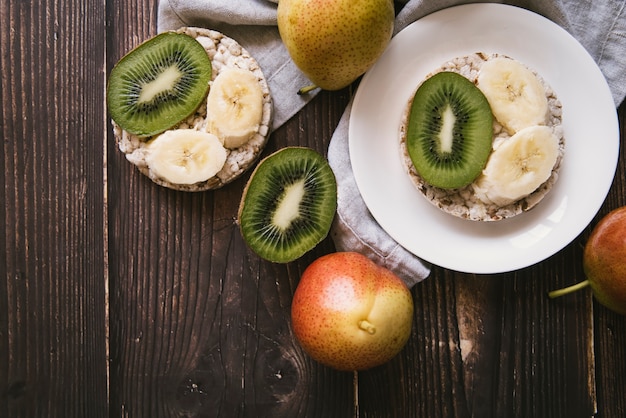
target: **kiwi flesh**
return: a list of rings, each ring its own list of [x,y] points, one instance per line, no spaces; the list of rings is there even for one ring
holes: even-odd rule
[[[107,87],[107,106],[113,120],[124,130],[141,137],[156,135],[174,126],[195,112],[206,97],[212,73],[211,61],[203,46],[194,38],[186,34],[171,32],[164,32],[144,42],[124,56],[111,71]]]
[[[244,190],[239,208],[238,219],[243,238],[251,249],[262,258],[277,263],[285,263],[295,260],[312,249],[328,235],[337,207],[337,186],[334,174],[325,158],[313,149],[302,147],[286,147],[275,152],[261,161],[254,170]]]
[[[470,80],[457,73],[445,71],[436,74],[424,81],[418,88],[411,103],[407,129],[407,150],[418,174],[430,185],[445,189],[459,188],[468,185],[478,177],[484,167],[491,152],[493,139],[493,116],[489,103],[481,91]]]

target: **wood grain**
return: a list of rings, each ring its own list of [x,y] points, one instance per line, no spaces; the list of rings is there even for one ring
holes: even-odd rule
[[[0,61],[2,108],[0,161],[3,165],[0,193],[2,225],[0,251],[0,359],[0,416],[11,417],[108,415],[106,360],[106,321],[104,247],[103,233],[105,218],[104,202],[103,131],[105,24],[102,8],[88,2],[12,2],[1,0],[0,13],[3,28],[0,32]]]
[[[249,174],[220,190],[200,193],[179,193],[157,186],[138,172],[115,147],[105,105],[106,75],[121,56],[156,32],[157,1],[12,2],[0,0],[0,95],[2,99],[0,194],[0,357],[0,417],[465,417],[626,417],[626,319],[602,307],[585,291],[552,301],[546,292],[582,279],[581,252],[593,224],[614,207],[626,205],[626,155],[622,146],[616,177],[607,199],[593,222],[570,245],[541,263],[515,272],[493,275],[469,275],[434,267],[430,277],[412,288],[416,308],[411,338],[400,355],[384,366],[358,373],[355,397],[353,374],[331,370],[312,361],[294,340],[289,319],[291,299],[303,269],[317,257],[335,250],[329,238],[298,261],[280,266],[260,260],[244,244],[235,221],[240,196]],[[325,154],[333,132],[354,90],[350,88],[335,92],[322,92],[302,111],[272,134],[264,155],[289,145],[309,146]],[[619,109],[622,144],[626,135],[626,104]]]

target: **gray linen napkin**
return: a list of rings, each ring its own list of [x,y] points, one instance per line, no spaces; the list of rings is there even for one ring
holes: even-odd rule
[[[217,30],[237,40],[257,59],[267,78],[274,99],[275,109],[273,129],[278,128],[305,105],[316,93],[300,96],[294,94],[300,87],[310,83],[302,73],[295,67],[281,41],[276,26],[276,0],[159,0],[158,17],[158,32],[186,26],[199,26]],[[395,242],[373,219],[361,197],[352,173],[348,149],[348,127],[351,105],[349,103],[331,139],[328,151],[328,158],[338,180],[338,209],[331,236],[338,251],[359,251],[394,271],[411,286],[429,276],[430,266]],[[606,78],[613,94],[616,107],[622,102],[626,92],[626,1],[606,0],[528,0],[524,1],[498,2],[519,6],[536,12],[552,20],[570,32],[588,51],[598,64]],[[401,9],[396,17],[395,33],[421,17],[446,7],[473,2],[454,0],[410,0],[395,2]]]

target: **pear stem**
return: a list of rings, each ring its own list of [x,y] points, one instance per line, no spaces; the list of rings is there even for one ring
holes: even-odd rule
[[[376,329],[375,325],[372,324],[366,320],[363,320],[359,322],[359,328],[367,332],[372,335],[376,333]]]
[[[589,280],[585,280],[583,281],[578,283],[567,287],[549,292],[548,295],[550,298],[554,298],[562,296],[573,292],[586,287],[590,284]]]
[[[306,86],[299,89],[297,93],[299,95],[303,95],[308,93],[317,88],[317,86],[315,85],[308,85],[310,86]]]

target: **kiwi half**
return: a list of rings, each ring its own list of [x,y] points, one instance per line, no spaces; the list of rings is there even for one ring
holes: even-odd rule
[[[337,186],[333,171],[324,157],[312,149],[300,147],[286,147],[272,154],[261,161],[252,174],[244,190],[239,210],[238,219],[243,238],[252,250],[261,257],[272,262],[285,263],[295,260],[313,248],[328,235],[337,207]]]
[[[486,163],[492,148],[493,136],[493,117],[489,103],[481,91],[468,79],[457,73],[444,71],[436,74],[424,81],[417,90],[411,104],[407,130],[407,150],[418,174],[429,184],[436,187],[447,189],[459,188],[468,185],[480,174]]]
[[[210,58],[201,44],[195,39],[185,34],[170,32],[165,32],[146,41],[127,54],[115,65],[110,74],[107,89],[107,106],[113,120],[123,129],[130,133],[143,137],[155,135],[176,125],[194,112],[203,101],[208,91],[212,70]]]

